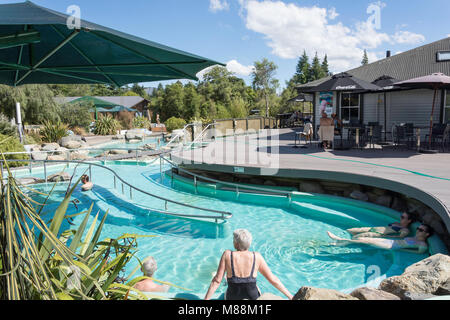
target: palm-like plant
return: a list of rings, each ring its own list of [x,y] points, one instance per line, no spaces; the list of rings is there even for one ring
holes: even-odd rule
[[[114,119],[112,116],[108,115],[107,116],[103,116],[98,119],[95,123],[95,127],[94,132],[97,135],[115,135],[120,128],[120,124],[118,120]]]
[[[107,299],[149,299],[145,295],[132,287],[145,277],[134,278],[123,285],[118,279],[119,273],[134,256],[136,252],[138,235],[127,234],[117,239],[108,239],[98,241],[107,216],[107,213],[96,227],[100,213],[97,213],[91,226],[86,230],[93,205],[87,211],[76,214],[85,216],[78,230],[61,231],[62,221],[72,217],[66,215],[72,194],[78,184],[79,180],[69,189],[48,225],[41,217],[41,213],[50,196],[45,194],[43,204],[36,201],[23,191],[24,187],[17,182],[6,164],[7,178],[0,176],[1,186],[0,193],[0,299],[5,300],[40,299],[45,300],[68,299],[98,300]],[[39,191],[29,189],[33,192]]]
[[[42,141],[51,143],[53,142],[57,142],[62,138],[67,136],[68,134],[68,126],[60,121],[53,122],[49,121],[45,121],[43,124],[44,126],[41,130],[40,132],[42,137]]]

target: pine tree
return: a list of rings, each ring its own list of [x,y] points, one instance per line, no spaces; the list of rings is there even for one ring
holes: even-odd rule
[[[329,72],[329,68],[327,54],[325,54],[323,61],[321,66],[323,71],[325,75],[326,76],[330,76],[332,75],[330,71]]]
[[[311,68],[310,73],[311,74],[310,79],[312,81],[320,79],[324,77],[325,77],[325,73],[324,73],[321,65],[319,60],[317,52],[316,52],[315,56],[313,59]]]
[[[367,52],[365,49],[364,52],[363,59],[361,63],[362,65],[366,65],[369,64],[369,60],[368,57]]]
[[[310,82],[310,71],[311,67],[309,62],[309,58],[306,53],[306,50],[304,50],[304,54],[300,57],[296,68],[296,72],[293,79],[296,83],[300,84],[304,84]]]

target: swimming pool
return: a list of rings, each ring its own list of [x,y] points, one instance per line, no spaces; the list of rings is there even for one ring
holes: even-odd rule
[[[148,144],[154,144],[157,151],[166,144],[162,137],[148,137],[139,142],[131,143],[124,140],[118,140],[92,147],[94,149],[88,153],[91,157],[95,157],[105,152],[101,150],[97,150],[94,148],[113,150],[117,148],[118,149],[122,148],[131,150],[140,148]]]
[[[246,228],[253,234],[253,242],[250,249],[261,252],[270,267],[292,294],[296,293],[300,287],[307,286],[334,289],[346,292],[366,284],[375,286],[386,277],[401,274],[407,266],[426,257],[425,255],[386,251],[364,246],[332,247],[325,231],[331,231],[337,235],[350,238],[345,229],[358,226],[383,225],[395,221],[396,213],[389,209],[369,204],[333,197],[299,194],[289,204],[284,197],[248,194],[237,195],[231,191],[212,191],[206,187],[195,190],[192,185],[180,179],[171,180],[168,176],[161,176],[159,162],[153,165],[141,166],[112,164],[108,166],[137,187],[168,198],[198,206],[233,212],[233,217],[223,224],[171,217],[152,212],[147,208],[164,209],[164,202],[141,194],[133,193],[133,200],[122,193],[120,185],[113,187],[113,174],[101,168],[92,167],[92,177],[95,187],[93,191],[85,193],[78,190],[73,194],[80,202],[77,209],[73,204],[69,209],[70,213],[77,213],[94,203],[93,216],[99,211],[109,213],[101,238],[118,237],[125,233],[132,233],[159,236],[155,238],[143,238],[138,240],[139,246],[138,257],[142,259],[151,254],[159,262],[155,278],[190,289],[201,297],[206,293],[223,251],[232,248],[232,231],[239,228]],[[49,219],[67,190],[67,184],[59,184],[56,188],[51,202],[44,211]],[[258,285],[262,291],[282,295],[262,277],[258,275]],[[188,213],[196,210],[169,204],[169,210]],[[72,227],[67,224],[65,228],[77,228],[84,217],[80,216],[74,219]],[[134,259],[125,270],[126,276],[139,264]],[[52,186],[43,184],[35,187],[41,191],[49,190]],[[76,176],[83,174],[87,167],[77,167]],[[38,177],[43,174],[34,170],[33,175]],[[227,287],[221,286],[217,292],[225,291]],[[180,292],[172,287],[172,292]],[[53,171],[48,168],[48,175]]]

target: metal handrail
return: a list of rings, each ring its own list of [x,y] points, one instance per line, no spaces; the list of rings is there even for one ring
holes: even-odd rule
[[[124,180],[112,169],[102,165],[95,163],[87,162],[83,161],[67,160],[34,160],[30,159],[18,160],[15,159],[11,160],[6,160],[6,162],[34,162],[38,163],[40,162],[44,164],[44,171],[46,176],[46,163],[52,163],[56,164],[60,163],[69,164],[80,164],[92,166],[96,166],[107,170],[113,173],[114,177],[114,187],[116,187],[116,177],[122,184],[122,192],[123,190],[123,186],[126,185],[130,188],[130,196],[132,197],[131,189],[152,197],[156,198],[165,202],[166,211],[161,211],[156,209],[150,209],[150,210],[174,216],[179,216],[193,218],[191,217],[199,218],[214,219],[217,223],[217,220],[224,220],[228,219],[232,217],[232,213],[224,211],[217,210],[206,208],[199,207],[169,199],[147,192],[128,183]],[[210,212],[220,214],[219,216],[193,215],[176,213],[167,211],[167,207],[168,203],[170,203],[194,209],[202,211]],[[0,160],[1,168],[2,172],[1,173],[3,178],[3,164],[4,160]]]
[[[200,137],[201,138],[203,142],[203,136],[204,136],[206,132],[209,127],[215,126],[218,124],[216,123],[211,123],[207,125],[200,134],[201,135],[199,135],[191,142],[189,146],[187,146],[187,149],[191,148],[197,141]]]
[[[177,138],[181,137],[181,134],[180,133],[176,135],[175,136],[174,138],[173,136],[165,146],[166,147],[170,146],[170,144],[172,144]],[[190,126],[194,126],[194,124],[193,123],[185,125],[183,129],[182,130],[184,136],[186,129]]]
[[[258,187],[254,186],[249,186],[228,182],[222,181],[196,174],[180,167],[175,163],[173,161],[169,160],[162,155],[158,155],[161,161],[165,161],[174,167],[176,167],[179,171],[187,174],[194,177],[194,181],[195,187],[197,183],[197,179],[201,179],[218,184],[225,185],[235,188],[237,195],[240,190],[249,190],[262,191],[266,193],[272,193],[281,195],[286,196],[290,201],[294,192],[290,191],[285,191],[267,188]]]

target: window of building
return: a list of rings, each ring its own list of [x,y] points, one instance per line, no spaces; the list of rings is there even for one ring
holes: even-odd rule
[[[351,93],[342,93],[341,96],[341,118],[344,123],[349,123],[350,121],[355,122],[359,121],[360,119],[360,96],[359,94]]]
[[[446,93],[445,101],[444,112],[444,123],[450,123],[450,90],[447,90]]]
[[[450,61],[450,51],[439,51],[441,52],[437,52],[437,56],[436,58],[437,62],[439,62]]]

